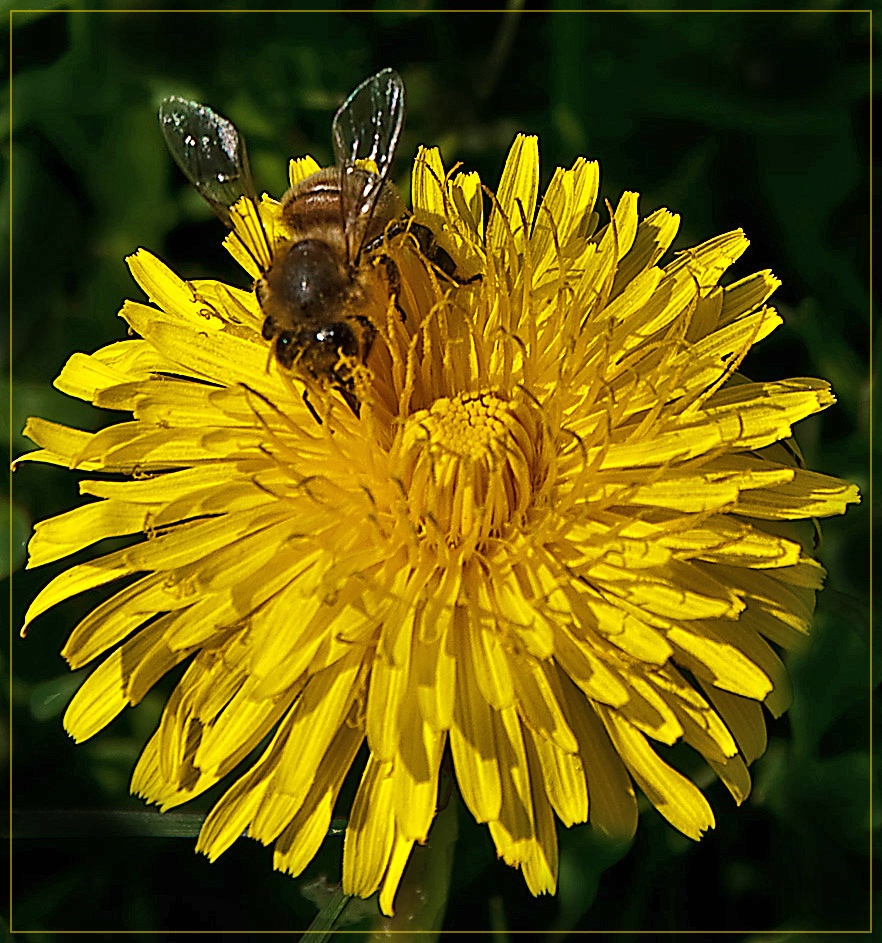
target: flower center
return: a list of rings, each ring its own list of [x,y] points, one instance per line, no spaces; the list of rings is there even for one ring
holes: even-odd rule
[[[416,412],[407,421],[398,444],[404,468],[402,478],[412,518],[425,535],[438,534],[451,546],[471,551],[491,538],[503,535],[509,525],[519,525],[532,502],[538,475],[537,465],[539,425],[527,403],[513,403],[494,391],[462,393],[435,401],[429,409]]]

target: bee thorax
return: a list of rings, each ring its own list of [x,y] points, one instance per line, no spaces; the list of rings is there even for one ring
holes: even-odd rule
[[[340,264],[339,255],[325,242],[315,239],[306,239],[293,244],[284,259],[267,273],[266,277],[272,292],[281,303],[308,318],[313,317],[324,311],[331,302],[340,300],[345,293],[350,278],[347,272]]]

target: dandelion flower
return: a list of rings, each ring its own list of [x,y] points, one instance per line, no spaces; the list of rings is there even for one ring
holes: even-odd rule
[[[70,359],[54,384],[63,392],[133,417],[93,434],[32,418],[25,432],[40,448],[24,459],[63,465],[89,475],[79,487],[92,501],[36,526],[29,566],[49,563],[110,537],[134,536],[127,546],[70,568],[48,584],[28,609],[27,623],[72,595],[109,585],[114,591],[77,625],[62,652],[73,669],[101,659],[66,710],[65,727],[78,742],[90,738],[180,662],[188,663],[134,772],[132,790],[166,811],[237,774],[204,823],[197,847],[213,860],[244,834],[274,848],[274,867],[297,875],[316,855],[351,767],[361,779],[348,818],[342,868],[346,893],[379,898],[387,914],[414,843],[427,841],[439,801],[439,772],[448,763],[469,813],[487,825],[501,859],[520,869],[532,894],[555,892],[558,824],[590,823],[604,834],[629,838],[637,824],[637,788],[676,829],[696,840],[715,823],[709,803],[695,784],[660,757],[657,745],[690,744],[741,803],[750,791],[749,765],[766,747],[762,705],[778,716],[789,703],[785,670],[774,646],[789,648],[805,637],[823,575],[799,522],[842,512],[859,497],[853,484],[803,469],[786,443],[794,423],[834,403],[828,383],[813,378],[751,383],[738,371],[746,352],[781,322],[767,301],[779,282],[766,270],[721,287],[720,278],[749,245],[738,230],[661,261],[677,232],[678,218],[663,208],[640,220],[636,193],[625,193],[616,207],[598,208],[599,167],[583,159],[555,172],[540,202],[537,140],[517,137],[494,196],[473,173],[446,173],[437,150],[420,149],[413,168],[413,218],[429,228],[457,266],[456,283],[428,264],[407,232],[388,239],[387,251],[400,271],[400,295],[367,313],[378,332],[357,382],[359,415],[332,389],[302,397],[303,384],[269,356],[255,294],[213,281],[184,281],[143,249],[127,261],[150,303],[127,302],[120,313],[136,337]],[[239,212],[230,250],[254,277],[260,229],[284,239],[279,204],[267,198]],[[292,163],[292,183],[317,167],[308,159]]]

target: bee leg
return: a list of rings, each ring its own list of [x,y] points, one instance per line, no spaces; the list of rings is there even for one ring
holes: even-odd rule
[[[408,216],[393,220],[386,228],[382,234],[364,245],[363,250],[372,251],[379,249],[384,241],[403,234],[411,234],[416,242],[420,252],[450,280],[455,281],[454,275],[456,268],[455,262],[445,250],[439,246],[431,229],[423,224],[415,222],[412,216]],[[396,276],[396,284],[400,281]]]
[[[417,242],[421,253],[451,280],[455,281],[456,264],[449,254],[437,242],[431,229],[425,225],[413,222],[408,229]]]
[[[355,393],[353,377],[349,376],[342,376],[336,369],[332,371],[333,387],[341,396],[356,417],[360,419],[360,403]]]
[[[432,230],[423,224],[411,222],[408,230],[416,241],[422,255],[443,274],[446,278],[457,286],[472,284],[481,280],[482,276],[479,272],[466,280],[457,276],[455,262],[446,250],[439,245]]]
[[[315,408],[309,399],[307,390],[304,388],[302,395],[304,403],[318,425],[323,425],[323,421],[317,412]]]
[[[385,270],[387,282],[388,282],[390,294],[394,299],[394,305],[398,312],[402,322],[406,322],[406,314],[399,302],[401,281],[398,266],[392,258],[386,255],[378,257]]]
[[[360,357],[363,362],[366,359],[369,353],[376,335],[376,330],[373,324],[367,317],[360,315],[356,315],[354,320],[357,320],[364,330],[362,337],[362,347],[360,353]]]
[[[360,404],[354,393],[344,380],[334,385],[339,392],[344,400],[356,417],[360,417]],[[308,392],[304,390],[302,396],[304,402],[317,424],[323,425],[323,421],[308,397]]]
[[[360,404],[354,393],[349,389],[341,385],[338,389],[341,395],[356,417],[360,419]]]

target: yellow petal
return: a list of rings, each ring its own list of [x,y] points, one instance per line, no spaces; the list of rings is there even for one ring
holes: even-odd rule
[[[706,830],[714,827],[715,823],[711,808],[702,794],[689,780],[662,761],[636,729],[613,712],[601,708],[601,716],[615,746],[638,785],[661,814],[673,825],[690,838],[698,840]]]
[[[367,897],[376,891],[388,868],[396,846],[392,806],[393,796],[390,764],[381,763],[370,756],[357,792],[345,836],[343,859],[343,885],[344,893]]]
[[[502,800],[500,773],[493,733],[492,710],[483,696],[475,678],[473,663],[464,640],[459,640],[456,649],[457,669],[456,673],[457,693],[454,704],[454,718],[450,733],[451,748],[457,778],[464,802],[479,822],[491,821],[499,817]]]
[[[74,553],[91,544],[104,539],[135,534],[146,530],[149,516],[143,508],[133,507],[123,502],[99,501],[81,507],[38,523],[28,546],[28,568],[36,567]]]
[[[532,226],[538,194],[539,170],[538,137],[518,134],[513,143],[506,161],[497,192],[498,204],[503,216],[498,211],[492,213],[488,224],[487,241],[489,250],[500,249],[505,243],[510,232],[514,239],[514,247],[519,251],[523,249]]]

